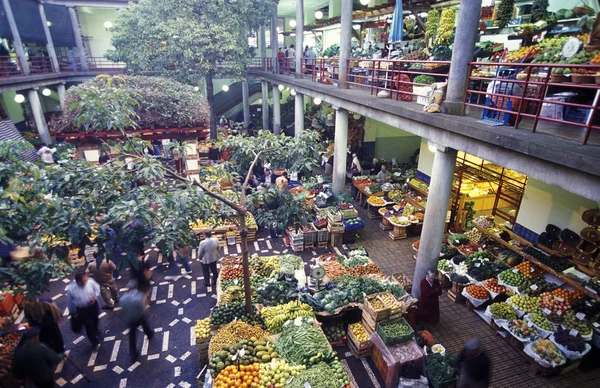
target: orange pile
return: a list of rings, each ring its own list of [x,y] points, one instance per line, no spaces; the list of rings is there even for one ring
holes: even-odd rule
[[[515,268],[517,268],[521,274],[529,278],[534,278],[544,273],[544,270],[539,267],[535,265],[533,265],[528,261],[523,261],[523,262],[516,266]]]
[[[244,388],[259,387],[260,377],[259,373],[260,369],[260,363],[256,363],[247,366],[243,365],[238,366],[232,365],[228,366],[218,374],[214,382],[214,388],[224,388],[237,387]]]
[[[468,285],[466,289],[467,293],[473,297],[473,298],[480,299],[487,299],[489,295],[487,290],[482,286],[478,285]]]

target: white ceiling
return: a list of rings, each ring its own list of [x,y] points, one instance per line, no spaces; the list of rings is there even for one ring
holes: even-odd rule
[[[280,0],[278,7],[278,16],[295,16],[296,12],[296,0]],[[305,11],[325,7],[329,5],[329,0],[304,0],[304,7]]]

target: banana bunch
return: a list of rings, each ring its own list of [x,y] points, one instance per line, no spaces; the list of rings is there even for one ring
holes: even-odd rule
[[[293,301],[286,304],[269,307],[264,308],[261,312],[261,316],[264,321],[268,331],[272,333],[278,333],[282,331],[283,326],[288,320],[292,320],[298,317],[315,317],[311,305],[306,304]]]
[[[439,27],[437,31],[437,35],[435,41],[436,44],[447,44],[450,40],[452,36],[455,23],[456,15],[456,10],[453,8],[447,8],[442,11]]]
[[[219,299],[219,304],[230,303],[244,299],[244,291],[243,286],[239,285],[232,285],[225,290],[221,295]]]

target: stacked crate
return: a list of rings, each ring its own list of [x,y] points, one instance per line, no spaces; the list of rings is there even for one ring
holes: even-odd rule
[[[294,231],[291,227],[287,231],[290,243],[290,246],[294,252],[302,252],[304,249],[304,237],[303,233]]]
[[[201,364],[207,364],[209,361],[209,351],[210,337],[206,337],[208,338],[198,338],[196,339],[196,343],[198,350],[199,360]]]
[[[314,249],[316,245],[317,239],[317,231],[311,223],[309,226],[310,230],[308,231],[303,231],[304,245],[304,249],[308,250],[309,249]]]
[[[363,324],[359,322],[354,324],[349,325],[347,339],[348,337],[347,344],[354,355],[358,358],[362,358],[370,356],[372,343],[369,339],[362,341],[358,340],[353,333],[352,328],[357,325],[360,326],[368,333],[367,329],[362,325]]]

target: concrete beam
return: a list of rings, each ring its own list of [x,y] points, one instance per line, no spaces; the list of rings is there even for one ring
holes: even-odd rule
[[[24,89],[34,88],[38,88],[59,83],[76,82],[84,82],[106,72],[98,71],[92,72],[66,72],[18,77],[13,77],[4,79],[0,79],[0,93]]]
[[[420,105],[376,98],[356,89],[345,90],[304,80],[298,80],[291,77],[252,71],[253,75],[294,89],[298,92],[313,97],[317,97],[335,106],[349,110],[443,145],[481,158],[594,201],[600,202],[600,153],[597,146],[579,144],[573,140],[506,127],[490,127],[477,123],[475,119],[468,117],[424,113]]]
[[[73,6],[102,7],[123,8],[128,6],[128,3],[133,2],[137,3],[139,0],[44,0],[43,2],[45,3],[58,5]]]

